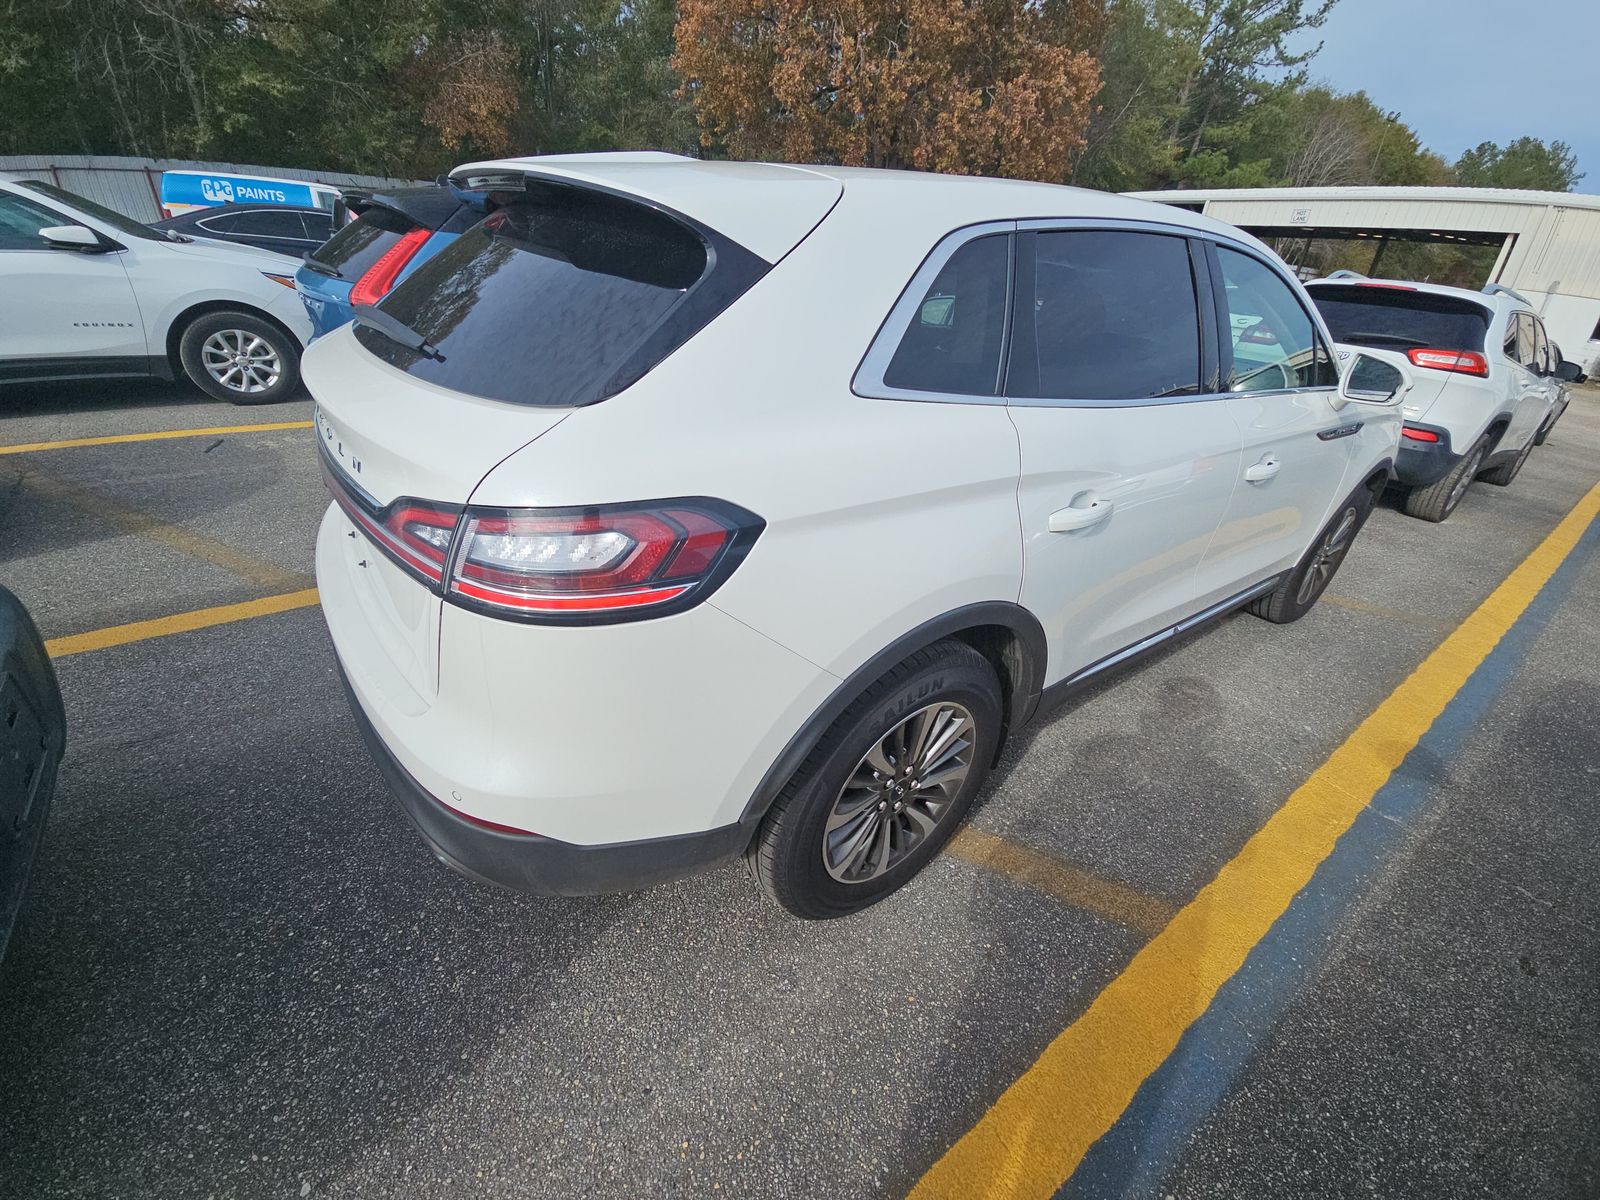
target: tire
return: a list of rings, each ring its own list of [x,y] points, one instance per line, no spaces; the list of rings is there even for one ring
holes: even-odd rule
[[[1458,506],[1489,453],[1490,440],[1486,434],[1476,442],[1451,471],[1429,486],[1412,489],[1406,497],[1404,505],[1406,513],[1412,517],[1437,523],[1445,520]]]
[[[1376,497],[1372,490],[1364,485],[1340,504],[1296,566],[1273,590],[1251,602],[1247,608],[1252,614],[1274,623],[1285,624],[1298,620],[1314,607],[1341,565],[1372,510]]]
[[[1540,446],[1544,445],[1549,435],[1553,430],[1555,422],[1553,421],[1548,424],[1541,427],[1534,439],[1532,444],[1536,446]]]
[[[1508,486],[1517,476],[1537,443],[1536,439],[1530,441],[1517,455],[1507,462],[1479,474],[1478,478],[1484,482],[1501,487]]]
[[[288,399],[299,386],[301,348],[295,338],[272,322],[242,311],[224,311],[202,314],[184,329],[179,344],[179,358],[185,374],[195,385],[214,398],[244,405],[266,404]],[[245,386],[230,384],[227,379],[240,380]],[[245,355],[249,361],[242,361],[236,356]]]
[[[1003,708],[999,682],[987,659],[963,643],[945,640],[916,653],[877,682],[839,717],[789,782],[763,820],[746,860],[763,891],[790,913],[809,920],[839,917],[864,909],[902,886],[942,849],[983,785],[998,748]],[[947,777],[944,785],[923,791],[911,751],[919,733],[930,741],[921,770]],[[946,742],[952,721],[969,726]],[[955,779],[947,773],[965,767]]]

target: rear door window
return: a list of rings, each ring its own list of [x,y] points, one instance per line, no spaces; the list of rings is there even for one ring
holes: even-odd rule
[[[1531,371],[1537,368],[1538,361],[1536,336],[1532,316],[1527,313],[1517,313],[1516,318],[1515,360],[1522,366]]]
[[[417,227],[415,222],[393,210],[378,205],[368,209],[338,232],[315,252],[316,262],[335,271],[343,278],[355,282],[388,250],[405,234]]]
[[[241,213],[233,233],[253,236],[287,238],[301,240],[305,239],[305,227],[298,212],[283,210],[257,210],[251,212]]]
[[[1336,284],[1308,288],[1335,341],[1404,351],[1415,347],[1482,353],[1492,313],[1486,307],[1457,297],[1382,287]]]
[[[1338,376],[1313,322],[1293,290],[1279,274],[1257,258],[1221,246],[1217,251],[1225,290],[1228,335],[1223,338],[1224,350],[1231,350],[1232,363],[1227,371],[1226,390],[1244,392],[1335,386]]]
[[[966,395],[996,395],[1005,326],[1011,237],[1002,234],[979,237],[960,247],[939,272],[922,299],[885,372],[883,383],[895,389]]]
[[[1017,398],[1137,401],[1198,394],[1201,390],[1201,327],[1188,242],[1184,237],[1124,231],[1073,230],[1021,234],[1015,327],[1005,393]]]
[[[695,333],[760,277],[769,265],[731,241],[659,209],[583,187],[539,183],[529,187],[524,197],[493,212],[425,263],[380,303],[383,311],[405,323],[437,350],[433,355],[402,346],[369,327],[357,325],[356,338],[377,357],[424,380],[477,397],[542,406],[574,406],[596,402],[631,384]]]

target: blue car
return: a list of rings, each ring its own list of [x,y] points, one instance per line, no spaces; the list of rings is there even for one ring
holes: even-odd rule
[[[352,320],[356,304],[373,304],[483,216],[485,195],[447,186],[430,186],[381,192],[349,203],[356,217],[316,250],[306,253],[295,277],[296,288],[313,324],[313,340]]]

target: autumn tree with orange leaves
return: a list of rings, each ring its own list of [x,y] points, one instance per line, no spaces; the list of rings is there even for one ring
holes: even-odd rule
[[[1052,180],[1062,179],[1072,155],[1082,146],[1100,76],[1093,56],[1071,48],[1044,7],[1019,0],[842,0],[827,4],[801,0],[679,0],[674,60],[708,146],[720,143],[732,157],[829,162]]]

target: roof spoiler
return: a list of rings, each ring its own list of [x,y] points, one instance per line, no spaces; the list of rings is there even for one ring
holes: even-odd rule
[[[1520,293],[1506,285],[1495,283],[1484,286],[1481,290],[1484,295],[1505,295],[1520,303],[1532,308],[1532,303]]]
[[[1324,278],[1328,280],[1353,279],[1365,279],[1369,277],[1353,270],[1343,269],[1334,272]]]

